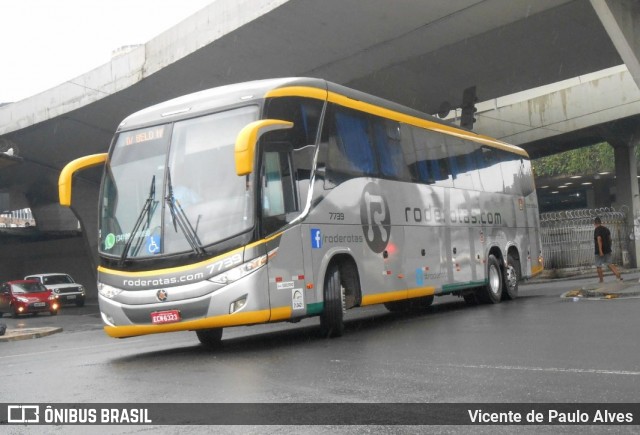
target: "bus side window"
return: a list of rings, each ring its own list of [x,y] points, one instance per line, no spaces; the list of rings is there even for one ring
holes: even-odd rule
[[[500,151],[499,153],[501,157],[501,166],[504,182],[504,193],[518,195],[522,195],[521,178],[519,175],[521,172],[521,160],[520,156],[504,151]]]
[[[492,193],[503,193],[503,188],[502,175],[498,153],[495,149],[483,146],[481,148],[478,168],[480,173],[480,177],[484,191]]]
[[[470,190],[481,190],[481,185],[477,169],[476,160],[473,155],[474,150],[476,147],[473,142],[451,136],[446,136],[446,142],[449,156],[449,160],[454,186],[458,188]]]
[[[406,181],[410,180],[410,174],[408,173],[407,166],[404,159],[403,150],[400,137],[399,124],[393,121],[375,117],[373,120],[373,129],[374,141],[380,168],[381,175],[388,178]]]
[[[273,141],[290,143],[293,148],[292,155],[292,168],[294,180],[297,185],[297,201],[301,208],[306,203],[309,190],[309,185],[314,162],[319,124],[324,102],[320,100],[300,97],[280,97],[267,100],[265,111],[265,117],[269,119],[279,119],[294,122],[293,128],[269,133],[269,138]]]
[[[266,144],[262,157],[260,196],[262,215],[262,228],[263,236],[276,231],[287,223],[287,214],[298,211],[297,199],[295,194],[294,181],[292,170],[291,153],[290,147],[285,144]]]
[[[370,175],[376,176],[378,172],[374,153],[369,132],[369,119],[368,115],[348,109],[338,107],[333,112],[332,121],[333,129],[329,137],[327,161],[327,175],[335,185],[354,176]]]
[[[439,133],[415,127],[413,129],[413,136],[416,154],[416,166],[414,171],[419,177],[419,181],[428,184],[435,184],[441,186],[448,187],[452,186],[452,178],[449,170],[448,157],[443,135]],[[428,178],[423,178],[425,174]]]
[[[400,143],[404,160],[406,165],[406,171],[409,175],[409,179],[413,182],[418,182],[420,179],[415,148],[413,143],[412,126],[401,122],[399,125]]]
[[[522,193],[523,196],[527,196],[535,191],[535,186],[534,181],[531,164],[529,160],[520,157],[520,168],[519,175],[521,179]]]

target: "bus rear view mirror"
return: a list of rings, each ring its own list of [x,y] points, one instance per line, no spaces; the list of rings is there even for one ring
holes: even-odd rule
[[[72,185],[72,180],[73,176],[76,172],[102,164],[107,160],[107,153],[100,153],[87,156],[76,159],[68,163],[63,169],[60,174],[58,183],[59,191],[59,204],[67,207],[71,205]]]
[[[292,128],[294,123],[288,121],[272,119],[265,119],[250,123],[243,128],[239,133],[236,139],[235,146],[235,156],[236,172],[238,176],[249,175],[253,170],[254,158],[256,145],[260,137],[265,133],[276,130]]]

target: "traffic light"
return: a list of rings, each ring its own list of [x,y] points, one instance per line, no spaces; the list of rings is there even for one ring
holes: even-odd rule
[[[476,96],[476,87],[472,86],[463,90],[463,100],[461,110],[461,114],[460,125],[465,128],[472,129],[475,121],[475,114],[477,111],[475,104],[478,100]]]

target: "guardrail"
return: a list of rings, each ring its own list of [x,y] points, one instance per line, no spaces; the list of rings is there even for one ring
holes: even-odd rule
[[[615,210],[612,206],[604,208],[572,210],[542,213],[540,219],[543,256],[545,260],[545,269],[586,268],[591,268],[594,264],[594,245],[593,234],[595,217],[600,217],[603,224],[611,231],[612,241],[612,260],[615,264],[626,266],[629,262],[629,234],[633,232],[627,221],[628,209]]]

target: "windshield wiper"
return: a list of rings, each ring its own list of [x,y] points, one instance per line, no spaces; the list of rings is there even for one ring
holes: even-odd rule
[[[168,193],[165,199],[169,207],[173,223],[174,229],[177,233],[177,227],[179,227],[185,238],[194,252],[199,255],[204,255],[206,253],[198,236],[196,231],[180,205],[179,201],[174,197],[173,188],[171,180],[171,175],[169,171],[167,171],[167,179]]]
[[[125,245],[118,264],[122,265],[127,258],[128,252],[139,229],[143,222],[145,217],[148,216],[146,227],[149,227],[151,219],[157,207],[158,201],[155,201],[155,174],[152,177],[149,194],[139,214],[135,224]],[[137,254],[140,248],[142,242],[142,238],[138,236],[138,241],[134,249],[134,254]]]

